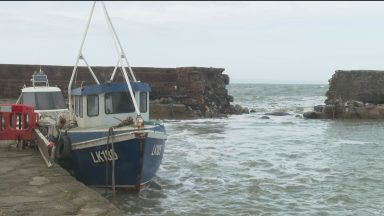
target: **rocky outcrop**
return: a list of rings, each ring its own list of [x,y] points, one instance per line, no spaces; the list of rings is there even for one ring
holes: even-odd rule
[[[376,119],[384,118],[384,71],[362,70],[345,71],[337,70],[329,81],[329,89],[326,93],[327,98],[325,101],[325,105],[319,105],[314,107],[314,111],[305,113],[303,116],[307,118],[353,118]]]
[[[241,113],[236,109],[237,108],[229,103],[233,101],[233,97],[229,95],[226,87],[229,83],[229,75],[223,74],[224,68],[181,67],[179,68],[168,68],[164,69],[152,68],[136,68],[135,73],[140,80],[150,83],[153,91],[151,94],[151,103],[155,104],[159,107],[163,104],[169,104],[162,107],[172,107],[169,109],[165,109],[172,111],[170,115],[176,114],[174,112],[175,104],[181,104],[185,106],[185,112],[187,117],[216,117],[223,116],[227,114],[232,114]],[[181,114],[180,105],[178,105],[177,109]]]
[[[229,83],[229,76],[223,73],[225,69],[221,68],[189,67],[167,68],[134,67],[133,70],[137,80],[149,83],[152,89],[150,96],[150,105],[154,107],[151,111],[150,116],[154,118],[174,117],[185,118],[214,117],[226,116],[228,114],[235,114],[248,113],[248,110],[238,105],[232,105],[233,97],[229,95],[226,87]],[[39,71],[40,65],[24,65],[0,64],[0,98],[17,98],[23,85],[30,85],[30,80],[34,71]],[[51,85],[56,85],[62,89],[65,96],[67,96],[68,84],[74,66],[60,66],[42,65],[41,68],[48,76]],[[88,85],[90,84],[96,84],[86,67],[79,67],[76,79],[74,86]],[[92,67],[100,82],[104,82],[108,80],[114,67]],[[118,72],[114,80],[123,82],[122,74]]]
[[[347,71],[337,70],[329,81],[329,89],[326,94],[327,98],[324,104],[335,104],[337,100],[347,101],[349,100],[360,101],[364,103],[380,104],[384,104],[384,71],[364,70],[359,70]]]

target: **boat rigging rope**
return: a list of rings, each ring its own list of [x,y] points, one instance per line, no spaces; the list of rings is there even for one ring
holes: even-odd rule
[[[121,53],[118,54],[125,56],[124,57],[124,59],[127,65],[134,82],[136,82],[136,77],[135,77],[131,67],[129,63],[125,53],[122,47],[122,45],[117,34],[115,29],[113,25],[105,4],[102,0],[101,3],[103,7],[104,12],[110,28],[112,30],[114,37],[113,37],[115,41],[118,45],[120,48]],[[125,70],[124,66],[123,69],[124,70]],[[127,72],[125,71],[124,71],[125,73]]]
[[[108,131],[107,144],[107,152],[109,152],[112,163],[112,171],[111,176],[113,196],[113,198],[114,202],[116,197],[115,180],[115,158],[114,139],[114,128],[112,127],[110,127]],[[108,160],[106,160],[106,189],[108,186]],[[108,147],[111,146],[111,148]],[[112,151],[109,150],[111,149]],[[111,139],[111,143],[110,141]]]
[[[77,78],[78,72],[76,67],[75,73],[74,71],[75,75],[74,80],[74,85],[76,88],[77,84]]]

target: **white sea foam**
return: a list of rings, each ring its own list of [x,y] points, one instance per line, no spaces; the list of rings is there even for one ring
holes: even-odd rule
[[[166,126],[168,135],[163,161],[154,183],[145,193],[138,195],[118,195],[118,205],[129,215],[312,215],[355,215],[374,214],[372,209],[380,209],[383,199],[379,194],[384,194],[384,174],[384,135],[384,123],[371,121],[310,120],[294,117],[314,105],[323,104],[326,85],[280,85],[238,84],[229,86],[229,94],[233,95],[236,103],[254,108],[257,112],[246,115],[234,115],[229,118],[167,121]],[[285,116],[270,116],[270,119],[260,119],[263,114],[277,109],[284,110],[292,114]]]

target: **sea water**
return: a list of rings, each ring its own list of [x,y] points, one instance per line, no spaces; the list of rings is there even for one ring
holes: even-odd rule
[[[122,209],[126,215],[384,215],[384,121],[362,120],[324,120],[302,119],[303,112],[311,110],[314,105],[323,104],[328,85],[280,85],[258,84],[229,84],[229,94],[234,95],[235,103],[256,111],[252,113],[221,118],[189,120],[165,120],[168,138],[162,163],[154,180],[147,189],[139,193],[118,192],[115,205]],[[280,111],[290,114],[283,116],[269,116],[271,119],[261,119],[267,112]],[[104,195],[112,200],[111,194]]]

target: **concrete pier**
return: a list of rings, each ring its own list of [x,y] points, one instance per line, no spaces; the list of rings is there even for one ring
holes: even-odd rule
[[[56,164],[52,168],[47,168],[38,150],[28,149],[18,151],[15,147],[11,147],[7,144],[0,146],[0,216],[7,215],[33,215],[40,216],[45,215],[49,216],[60,215],[122,215],[122,211],[117,208],[105,198],[94,190],[79,182],[65,170]]]

